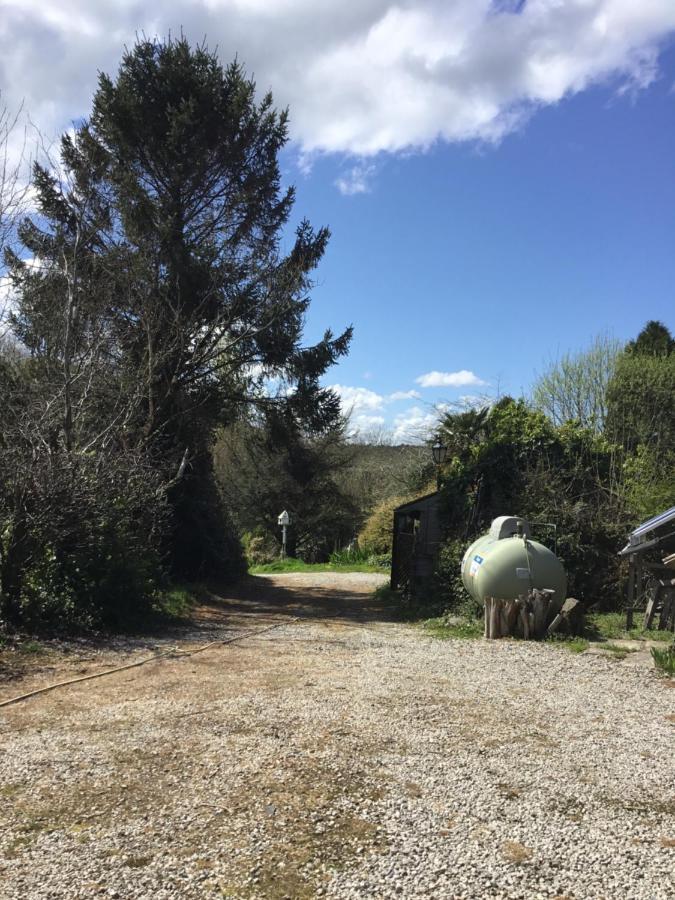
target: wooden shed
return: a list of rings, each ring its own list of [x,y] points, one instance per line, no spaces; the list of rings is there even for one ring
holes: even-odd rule
[[[439,494],[435,492],[401,505],[394,510],[391,582],[392,589],[401,590],[411,595],[416,595],[432,575],[441,539],[441,533],[439,517]]]
[[[675,630],[675,506],[641,524],[628,537],[628,542],[619,555],[629,559],[627,622],[627,627],[633,627],[633,613],[644,608],[644,627],[650,629],[658,612],[660,615],[660,628],[664,630]]]

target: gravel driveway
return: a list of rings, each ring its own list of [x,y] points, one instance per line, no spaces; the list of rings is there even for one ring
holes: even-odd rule
[[[259,631],[239,642],[211,648],[192,657],[164,659],[104,678],[67,687],[0,710],[0,894],[3,900],[47,898],[330,898],[672,898],[675,894],[675,689],[647,668],[590,655],[576,656],[559,647],[518,642],[439,641],[389,619],[370,597],[378,576],[329,574],[256,577],[236,593],[199,610],[194,625],[153,643],[164,651],[174,644],[184,649],[216,638]],[[113,649],[85,647],[49,659],[54,668],[0,685],[0,700],[67,676],[143,657],[149,642],[119,641]]]

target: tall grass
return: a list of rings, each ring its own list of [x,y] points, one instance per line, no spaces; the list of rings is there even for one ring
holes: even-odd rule
[[[664,649],[652,648],[651,653],[656,667],[671,677],[675,677],[675,642],[672,645]]]

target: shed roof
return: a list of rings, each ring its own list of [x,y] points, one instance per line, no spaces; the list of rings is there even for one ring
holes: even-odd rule
[[[620,555],[627,555],[631,553],[641,552],[651,547],[657,546],[664,538],[670,536],[675,528],[675,505],[660,514],[651,518],[640,525],[628,535],[628,544],[620,551]]]
[[[402,504],[394,509],[394,513],[411,511],[418,507],[430,505],[431,502],[437,500],[439,495],[437,491],[420,497]]]

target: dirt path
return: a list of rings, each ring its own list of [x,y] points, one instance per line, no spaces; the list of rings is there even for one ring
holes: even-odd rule
[[[0,685],[0,699],[85,670],[90,672],[147,655],[149,648],[189,647],[254,630],[259,633],[189,658],[166,659],[105,678],[68,687],[0,711],[0,897],[19,900],[104,896],[123,898],[491,897],[660,898],[672,897],[675,850],[674,691],[647,670],[598,657],[576,657],[559,648],[510,642],[434,641],[395,621],[370,596],[379,576],[330,574],[257,577],[236,593],[200,609],[193,626],[156,640],[118,641],[115,649],[86,647],[49,658],[48,667],[24,679]]]

